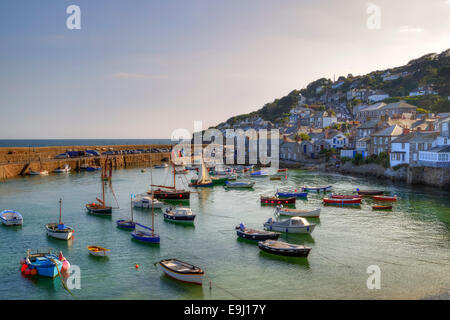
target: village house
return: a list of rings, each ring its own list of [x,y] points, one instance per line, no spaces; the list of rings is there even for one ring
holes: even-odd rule
[[[440,167],[450,168],[450,119],[446,119],[446,120],[440,123],[440,130],[439,134],[433,142],[432,147],[427,150],[420,150],[418,158],[419,164],[423,166]]]
[[[409,96],[417,96],[430,95],[434,95],[439,94],[430,87],[420,87],[414,90],[409,93]]]
[[[380,111],[382,107],[386,106],[387,105],[383,102],[379,102],[374,104],[365,106],[360,108],[359,112],[357,113],[356,118],[361,121],[366,121],[370,119],[379,119],[380,117],[381,111]]]
[[[374,133],[370,136],[368,147],[369,148],[368,153],[371,155],[375,154],[376,156],[382,152],[389,152],[391,149],[391,142],[394,137],[400,136],[403,132],[403,128],[397,125],[394,125],[381,130]]]
[[[358,99],[364,102],[368,101],[369,96],[373,93],[373,91],[369,89],[351,89],[347,91],[346,96],[347,100],[350,101],[354,99]]]
[[[402,100],[402,101],[387,104],[380,109],[380,112],[379,117],[384,116],[392,117],[396,116],[400,116],[403,114],[410,114],[412,118],[415,118],[416,112],[417,107],[413,105],[409,104]]]
[[[385,93],[381,91],[378,91],[373,93],[368,97],[368,101],[373,103],[375,102],[379,102],[385,99],[390,97],[389,94]]]
[[[333,115],[328,111],[318,111],[313,114],[310,118],[310,125],[315,127],[318,128],[324,128],[330,126],[334,123],[337,123],[337,117]]]

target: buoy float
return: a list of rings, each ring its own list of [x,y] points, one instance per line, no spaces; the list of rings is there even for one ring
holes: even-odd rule
[[[24,273],[25,271],[26,269],[27,271],[28,265],[24,264],[22,264],[21,268],[21,272]]]
[[[29,268],[28,267],[25,271],[25,275],[30,275],[32,270]]]
[[[33,276],[37,275],[37,269],[32,269],[31,272],[32,277]]]
[[[137,265],[136,263],[135,268],[138,269],[139,267],[138,263]]]

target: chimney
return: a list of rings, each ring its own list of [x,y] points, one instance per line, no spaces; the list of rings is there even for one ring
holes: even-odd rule
[[[411,131],[407,128],[403,128],[403,130],[402,134],[405,135],[409,134],[410,132]]]
[[[329,131],[327,128],[325,131],[325,139],[328,139],[328,135]]]
[[[287,138],[284,134],[283,137],[283,141],[287,141]]]

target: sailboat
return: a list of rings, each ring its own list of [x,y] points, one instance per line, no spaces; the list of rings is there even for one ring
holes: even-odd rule
[[[209,187],[213,186],[213,182],[210,176],[207,168],[202,158],[201,174],[196,182],[190,184],[190,186],[197,187]]]
[[[130,208],[131,212],[131,220],[117,220],[116,223],[118,228],[126,229],[130,230],[134,230],[135,228],[136,223],[133,220],[133,201],[134,195],[131,195],[131,204]]]
[[[151,184],[151,187],[158,187],[158,189],[154,190],[153,189],[147,192],[147,193],[151,195],[157,199],[168,200],[185,200],[185,201],[190,199],[190,193],[192,193],[188,190],[181,190],[183,189],[177,190],[176,187],[176,177],[177,175],[175,170],[175,166],[172,162],[173,172],[173,186],[155,185]]]
[[[42,163],[41,158],[39,158],[40,164],[40,171],[38,172],[34,171],[30,168],[28,172],[28,175],[47,175],[50,173],[46,170],[42,170]]]
[[[132,230],[131,236],[135,239],[139,241],[145,242],[147,243],[158,244],[160,243],[160,239],[159,235],[154,232],[154,208],[152,205],[152,224],[151,228],[147,226],[137,223],[135,223],[135,228],[133,232]],[[152,201],[154,199],[153,195],[152,197]]]
[[[105,216],[111,216],[112,214],[112,207],[110,206],[106,206],[105,203],[105,187],[104,178],[103,171],[101,176],[102,194],[102,199],[97,198],[95,199],[99,202],[97,203],[93,202],[93,203],[86,204],[86,208],[88,212],[93,214]],[[106,173],[106,161],[105,164],[105,170],[104,170]]]
[[[62,207],[62,201],[60,198],[59,202],[60,206],[59,215],[59,223],[50,223],[46,225],[47,235],[48,236],[58,239],[67,240],[71,239],[74,231],[73,228],[67,226],[63,223],[61,219]]]

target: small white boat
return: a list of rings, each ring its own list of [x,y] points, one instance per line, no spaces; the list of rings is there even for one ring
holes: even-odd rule
[[[99,246],[87,246],[88,249],[90,254],[94,256],[98,256],[105,257],[109,256],[110,250]]]
[[[150,209],[152,208],[152,198],[151,196],[143,195],[138,195],[134,201],[133,199],[133,206],[137,208],[141,208]],[[159,209],[163,207],[164,203],[154,198],[153,201],[153,208],[155,209]]]
[[[69,165],[66,164],[63,168],[58,168],[53,171],[55,173],[66,173],[70,172],[71,168],[70,169]]]
[[[74,229],[65,225],[62,221],[61,218],[62,201],[60,198],[59,202],[60,206],[59,217],[59,223],[52,223],[46,224],[46,226],[47,236],[63,240],[67,240],[71,239],[74,232]]]
[[[315,224],[311,224],[304,218],[296,216],[284,221],[275,221],[273,218],[269,218],[267,222],[264,225],[265,229],[271,231],[276,231],[288,233],[297,233],[308,234],[312,233],[315,227]]]
[[[28,175],[34,176],[41,175],[48,175],[49,173],[49,172],[45,170],[43,171],[39,171],[41,172],[34,171],[30,169],[28,172]]]
[[[23,218],[21,214],[20,213],[13,210],[5,210],[0,213],[0,219],[3,224],[7,226],[18,226],[23,225]]]
[[[202,286],[203,281],[204,271],[200,268],[188,263],[175,259],[164,259],[159,262],[159,266],[162,271],[168,276],[177,280],[184,282],[197,284]]]
[[[166,163],[162,163],[158,165],[153,166],[155,167],[153,168],[167,168],[168,166],[168,164]]]
[[[285,208],[281,205],[276,207],[276,211],[275,213],[279,215],[295,217],[310,217],[319,218],[320,216],[321,209],[320,208],[313,210],[309,210],[295,209]]]

